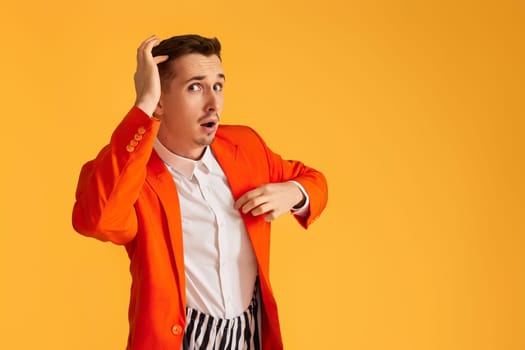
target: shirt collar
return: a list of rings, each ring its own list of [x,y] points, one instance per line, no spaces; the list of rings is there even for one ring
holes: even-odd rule
[[[183,157],[174,153],[169,150],[156,138],[153,147],[163,162],[171,168],[189,179],[192,178],[196,168],[199,167],[204,172],[209,172],[213,167],[213,156],[209,146],[206,147],[203,155],[200,160],[195,160]]]

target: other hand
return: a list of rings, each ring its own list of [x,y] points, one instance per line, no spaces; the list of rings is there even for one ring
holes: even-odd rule
[[[297,185],[291,182],[274,183],[266,184],[247,192],[238,199],[234,205],[236,209],[240,210],[244,213],[250,213],[255,216],[264,215],[265,221],[272,221],[290,210],[295,206],[301,205],[305,201],[305,197]]]

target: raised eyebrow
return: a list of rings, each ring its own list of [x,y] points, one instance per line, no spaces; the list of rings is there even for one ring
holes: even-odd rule
[[[206,77],[207,76],[200,75],[198,76],[194,76],[184,82],[184,84],[188,83],[195,80],[197,81],[201,81],[205,79]],[[218,76],[216,77],[220,78],[225,81],[226,79],[224,74],[220,73],[216,75]]]
[[[200,81],[205,79],[205,76],[194,76],[188,79],[184,82],[185,84],[190,82],[191,81],[195,80]]]

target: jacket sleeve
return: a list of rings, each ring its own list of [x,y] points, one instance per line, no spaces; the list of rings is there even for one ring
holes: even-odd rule
[[[150,117],[137,107],[133,107],[114,131],[109,144],[102,149],[95,159],[90,161],[83,166],[80,174],[76,192],[76,200],[73,208],[72,223],[75,230],[84,235],[96,238],[103,241],[110,241],[117,244],[125,244],[129,242],[135,237],[137,230],[137,220],[134,205],[144,184],[147,170],[146,166],[151,154],[154,142],[160,123],[158,119]]]
[[[285,160],[279,155],[273,152],[265,143],[259,135],[252,130],[256,134],[264,148],[269,166],[271,182],[280,182],[294,180],[301,184],[309,196],[309,215],[305,217],[294,216],[296,219],[305,229],[317,219],[326,206],[328,198],[328,190],[326,178],[320,171],[305,165],[302,162],[294,160]]]

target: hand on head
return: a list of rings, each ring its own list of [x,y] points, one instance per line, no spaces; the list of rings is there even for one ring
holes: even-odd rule
[[[137,50],[137,66],[134,78],[136,94],[135,106],[137,106],[149,115],[153,115],[159,101],[161,94],[161,88],[159,72],[157,65],[167,60],[170,56],[164,55],[153,57],[152,53],[152,49],[160,43],[160,40],[154,35],[144,40]]]

